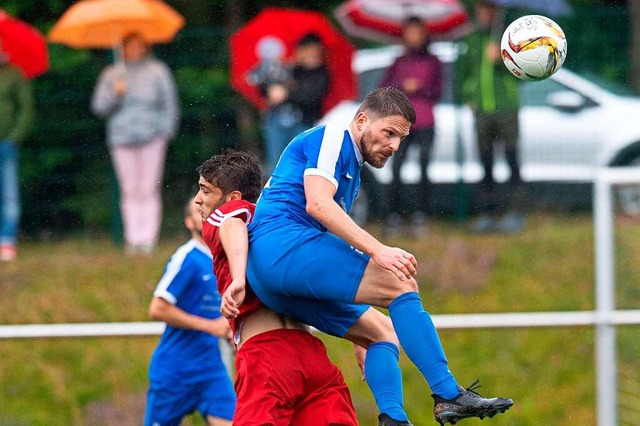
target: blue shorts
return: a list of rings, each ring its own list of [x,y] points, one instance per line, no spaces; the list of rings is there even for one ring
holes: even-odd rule
[[[255,292],[265,305],[277,312],[289,316],[331,335],[343,337],[349,329],[370,306],[352,303],[369,260],[369,256],[353,248],[347,243],[334,235],[301,225],[288,223],[284,227],[275,222],[268,231],[250,240],[247,270],[248,281]]]
[[[144,426],[179,426],[183,418],[198,409],[206,424],[206,416],[211,416],[231,421],[234,414],[236,402],[236,395],[230,379],[225,373],[214,379],[197,383],[176,383],[172,385],[155,386],[152,384],[147,394],[147,402]]]

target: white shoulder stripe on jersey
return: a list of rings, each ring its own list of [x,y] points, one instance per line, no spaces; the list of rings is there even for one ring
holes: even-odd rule
[[[171,258],[166,268],[166,270],[163,276],[160,280],[154,292],[154,296],[162,298],[173,304],[177,302],[176,298],[168,290],[168,288],[173,281],[175,277],[181,269],[184,261],[189,253],[195,248],[194,240],[191,240],[180,247]]]
[[[220,227],[224,222],[230,218],[235,217],[239,215],[244,213],[247,217],[247,224],[251,221],[252,217],[251,212],[246,208],[241,208],[230,212],[226,214],[222,214],[221,210],[216,210],[208,219],[207,217],[207,222],[214,226]]]
[[[344,137],[345,130],[342,126],[332,125],[327,125],[324,131],[317,162],[317,168],[325,172],[332,177],[336,187],[337,187],[337,182],[334,177],[336,169],[336,165],[338,161]]]
[[[177,305],[177,300],[174,295],[169,292],[168,290],[164,289],[161,290],[159,289],[154,292],[154,297],[158,297],[163,299],[167,301],[169,303],[173,305]]]
[[[338,186],[338,182],[333,175],[330,175],[325,171],[321,169],[317,168],[309,168],[304,171],[304,176],[320,176],[328,180],[336,189],[337,191]]]

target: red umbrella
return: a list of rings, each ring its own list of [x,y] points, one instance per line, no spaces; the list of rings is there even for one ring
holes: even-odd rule
[[[48,57],[46,41],[43,35],[38,31],[24,22],[10,16],[4,11],[0,9],[0,42],[3,50],[8,57],[10,63],[20,68],[28,78],[32,78],[44,73],[48,68]]]
[[[353,99],[356,95],[356,81],[351,65],[354,49],[347,39],[334,29],[328,20],[321,14],[317,12],[280,8],[265,8],[231,37],[230,44],[231,65],[230,70],[230,85],[259,108],[264,108],[265,104],[256,86],[250,83],[249,75],[260,63],[266,49],[284,50],[284,58],[291,58],[297,41],[309,33],[315,33],[320,37],[325,47],[327,65],[331,79],[330,87],[323,105],[325,112],[344,99]]]
[[[465,8],[458,0],[349,0],[336,9],[335,16],[347,33],[353,36],[388,43],[395,43],[401,41],[403,21],[407,18],[414,16],[422,19],[429,32],[434,40],[454,39],[466,34],[471,28]]]

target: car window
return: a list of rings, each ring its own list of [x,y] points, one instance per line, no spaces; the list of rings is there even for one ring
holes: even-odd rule
[[[629,87],[623,86],[606,79],[601,76],[597,75],[590,71],[584,71],[581,75],[588,80],[594,83],[608,91],[619,96],[628,97],[637,97]]]
[[[578,92],[552,79],[546,79],[535,82],[522,82],[520,88],[520,103],[522,107],[531,106],[549,106],[547,101],[550,94],[560,92],[571,92],[584,98],[585,98],[586,106],[593,106],[597,103],[591,99],[585,97],[584,94]]]

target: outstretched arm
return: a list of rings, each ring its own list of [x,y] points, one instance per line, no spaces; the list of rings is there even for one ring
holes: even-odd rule
[[[164,322],[174,327],[189,329],[205,332],[218,337],[231,338],[231,331],[227,320],[223,318],[218,318],[213,320],[188,313],[160,297],[154,297],[151,302],[149,308],[149,314],[152,319]]]
[[[222,296],[221,311],[224,316],[228,318],[235,318],[239,313],[239,307],[244,300],[246,292],[246,268],[248,253],[248,236],[247,225],[242,219],[235,217],[231,217],[223,222],[220,227],[219,236],[228,260],[232,281]]]
[[[381,243],[365,230],[359,227],[341,207],[333,199],[336,189],[330,181],[321,176],[307,175],[304,179],[307,212],[320,222],[333,234],[341,238],[354,247],[369,255],[377,263],[382,267],[391,271],[401,280],[412,278],[416,273],[417,262],[413,255],[399,248],[386,246]]]

